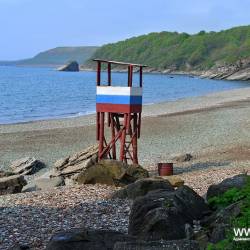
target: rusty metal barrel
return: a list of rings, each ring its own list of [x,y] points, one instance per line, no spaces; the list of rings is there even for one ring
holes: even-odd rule
[[[168,176],[173,175],[173,163],[158,163],[157,165],[158,169],[158,172],[159,176]]]

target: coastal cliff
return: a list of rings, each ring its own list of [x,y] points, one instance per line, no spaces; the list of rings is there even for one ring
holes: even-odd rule
[[[235,80],[246,81],[250,81],[250,58],[247,59],[241,60],[240,60],[233,64],[229,65],[220,66],[216,66],[210,69],[206,70],[176,70],[170,69],[158,70],[153,68],[149,68],[145,70],[148,73],[160,73],[165,74],[182,75],[186,75],[197,76],[203,78],[215,79],[224,80]]]

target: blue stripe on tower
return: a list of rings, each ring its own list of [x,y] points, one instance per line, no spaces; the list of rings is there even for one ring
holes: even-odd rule
[[[97,95],[96,98],[96,103],[102,103],[119,104],[142,104],[142,96],[130,96],[112,95]]]

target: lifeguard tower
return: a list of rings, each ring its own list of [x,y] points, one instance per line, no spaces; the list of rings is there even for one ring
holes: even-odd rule
[[[118,159],[123,162],[127,163],[130,161],[135,164],[138,164],[137,145],[137,139],[140,138],[141,123],[142,101],[143,69],[146,65],[135,64],[97,59],[93,60],[97,62],[97,81],[96,104],[96,136],[99,143],[99,149],[98,158],[99,160],[107,158],[114,159]],[[111,86],[112,81],[111,72],[112,65],[127,67],[128,77],[127,86]],[[139,69],[139,86],[133,86],[133,76],[134,68]],[[107,69],[107,84],[101,84],[101,79],[102,65],[105,64],[105,69]],[[108,140],[105,132],[106,124],[110,129],[110,140]],[[120,153],[117,157],[117,149],[120,149]]]

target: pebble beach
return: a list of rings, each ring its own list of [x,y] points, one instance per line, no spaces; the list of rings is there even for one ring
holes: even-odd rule
[[[174,174],[178,174],[183,180],[199,194],[204,196],[209,185],[221,182],[225,178],[250,171],[250,88],[245,88],[215,93],[200,97],[187,98],[176,101],[144,106],[143,110],[142,133],[139,142],[139,163],[148,170],[152,176],[156,175],[156,163],[170,161],[176,155],[190,153],[193,157],[189,162],[174,162]],[[130,200],[112,200],[108,198],[116,188],[102,185],[84,185],[71,187],[61,187],[45,192],[34,192],[0,196],[0,249],[8,249],[18,243],[30,245],[35,249],[44,249],[47,242],[54,233],[72,228],[81,227],[105,229],[111,229],[123,232],[127,232],[130,207]],[[53,120],[7,125],[0,125],[0,165],[2,169],[7,168],[11,161],[26,156],[33,156],[45,163],[47,167],[41,173],[48,171],[56,160],[83,149],[95,143],[95,116],[90,115],[76,118]]]

